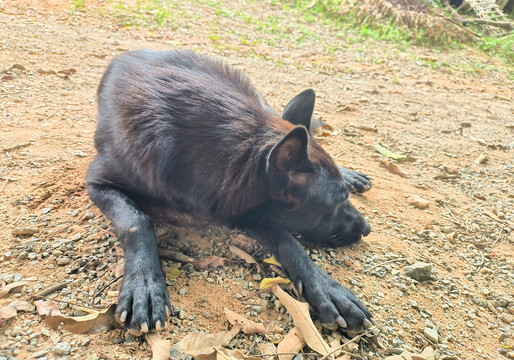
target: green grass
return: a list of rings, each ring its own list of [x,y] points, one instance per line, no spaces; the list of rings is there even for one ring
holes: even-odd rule
[[[514,34],[498,38],[484,36],[472,43],[463,43],[447,37],[438,40],[428,35],[426,29],[419,28],[415,31],[406,27],[396,25],[392,20],[372,21],[363,24],[353,10],[350,0],[267,0],[267,3],[281,9],[280,13],[274,12],[274,15],[252,15],[248,9],[249,5],[260,5],[256,0],[239,0],[236,7],[233,3],[214,0],[187,0],[180,2],[165,0],[138,0],[130,5],[122,0],[105,0],[107,14],[115,16],[122,26],[151,28],[166,27],[174,29],[184,26],[194,32],[194,25],[190,25],[190,19],[200,23],[212,32],[207,36],[216,46],[237,49],[239,39],[239,45],[255,47],[260,44],[271,46],[283,46],[285,42],[290,46],[300,49],[322,44],[324,48],[324,55],[331,55],[357,43],[368,43],[367,38],[392,43],[391,51],[405,51],[412,45],[428,47],[437,50],[475,48],[509,65],[514,63]],[[243,32],[235,34],[231,31],[223,30],[222,19],[230,19],[245,25],[247,29]],[[322,24],[333,34],[333,40],[321,42],[321,36],[309,25],[313,23]],[[199,12],[195,12],[195,8],[210,9],[217,17],[202,18]],[[436,63],[425,64],[434,70],[440,67],[454,68],[453,64]],[[73,9],[80,10],[85,6],[86,0],[73,0]],[[245,50],[248,56],[257,56],[258,50],[251,52]],[[465,71],[470,73],[473,66],[464,65]],[[180,4],[191,4],[182,9]]]
[[[509,35],[501,37],[483,36],[476,44],[477,48],[492,56],[496,57],[508,64],[514,64],[514,33],[510,33]]]
[[[73,7],[75,10],[79,10],[79,11],[84,9],[85,8],[86,0],[73,0]]]

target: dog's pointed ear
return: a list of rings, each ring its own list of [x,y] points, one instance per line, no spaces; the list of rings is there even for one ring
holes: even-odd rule
[[[311,89],[307,89],[296,96],[288,103],[284,110],[282,114],[282,119],[286,120],[296,125],[303,125],[306,129],[310,129],[311,120],[313,113],[315,102],[315,92]]]
[[[286,186],[288,182],[288,172],[292,170],[300,168],[309,163],[308,154],[308,133],[305,127],[301,126],[297,126],[287,134],[274,146],[269,155],[267,161],[267,167],[268,173],[273,181],[282,186]]]

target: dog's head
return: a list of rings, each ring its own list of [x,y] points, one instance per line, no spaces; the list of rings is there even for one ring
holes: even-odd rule
[[[266,168],[271,186],[271,197],[275,204],[273,214],[274,220],[279,222],[284,229],[302,234],[307,241],[335,246],[350,244],[359,241],[362,236],[367,236],[371,230],[368,223],[349,201],[349,191],[346,183],[333,160],[322,148],[308,132],[313,111],[315,96],[313,90],[306,90],[294,98],[285,108],[282,118],[297,126],[291,129],[272,149],[267,159]]]

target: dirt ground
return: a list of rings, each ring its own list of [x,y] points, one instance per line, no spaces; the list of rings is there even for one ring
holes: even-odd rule
[[[287,40],[243,44],[234,34],[254,25],[229,17],[218,17],[214,7],[182,1],[175,3],[186,14],[197,14],[190,22],[186,16],[173,28],[121,27],[114,17],[101,15],[93,6],[72,13],[70,3],[37,1],[0,3],[0,287],[21,278],[33,281],[18,298],[32,301],[31,295],[69,279],[72,283],[48,297],[62,300],[63,312],[75,313],[65,301],[91,307],[114,303],[120,281],[104,289],[115,277],[121,254],[109,223],[88,198],[84,180],[86,168],[95,153],[92,140],[95,129],[96,86],[111,57],[125,51],[142,48],[192,48],[204,54],[219,56],[245,71],[272,106],[280,110],[297,92],[312,87],[317,93],[316,114],[335,129],[334,133],[319,140],[340,165],[371,175],[374,187],[362,196],[352,196],[352,203],[369,218],[373,232],[359,245],[350,249],[315,249],[319,265],[332,272],[333,277],[356,292],[373,313],[386,347],[419,350],[431,344],[441,359],[498,359],[512,356],[514,324],[514,161],[514,131],[513,68],[477,51],[438,51],[419,48],[398,49],[393,45],[366,39],[351,41],[329,27],[292,18],[317,37],[302,46]],[[198,276],[180,276],[169,288],[171,301],[182,316],[169,322],[162,336],[176,342],[189,332],[199,330],[214,332],[227,329],[223,306],[244,314],[252,303],[266,304],[265,299],[238,300],[234,294],[252,294],[256,269],[233,260],[227,267]],[[73,335],[63,331],[44,331],[45,325],[35,312],[24,312],[8,323],[0,323],[0,358],[27,358],[64,340],[72,346],[70,358],[140,359],[150,357],[149,345],[119,330],[93,335]],[[199,228],[159,225],[159,241],[197,259],[210,255],[230,257],[228,243],[251,242],[236,232],[210,225]],[[398,176],[382,166],[375,142],[409,157],[399,165],[407,177]],[[419,283],[407,280],[402,268],[417,261],[433,263],[436,274],[432,281]],[[254,2],[247,11],[260,17],[280,15],[279,7]],[[254,319],[273,329],[280,313],[267,306]],[[412,194],[429,201],[428,209],[418,209],[408,204]],[[431,341],[423,334],[426,328],[436,328],[440,338]],[[368,358],[384,358],[385,352],[378,350],[360,353]],[[337,49],[327,50],[332,38],[337,38]],[[227,34],[221,38],[211,35],[215,29]],[[47,359],[63,357],[49,350]],[[0,307],[12,300],[1,299]]]

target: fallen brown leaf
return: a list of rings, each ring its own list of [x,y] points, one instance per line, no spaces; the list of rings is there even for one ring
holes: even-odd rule
[[[216,354],[216,360],[262,360],[262,358],[261,357],[253,356],[248,356],[244,354],[239,350],[235,349],[234,350],[230,350],[225,348],[217,348],[216,350],[215,348]]]
[[[5,286],[0,289],[0,299],[1,299],[8,296],[9,294],[14,292],[20,289],[24,286],[30,283],[28,282],[30,281],[18,281],[20,282],[15,282]]]
[[[225,258],[213,255],[212,255],[207,258],[201,261],[194,262],[194,266],[201,270],[209,269],[213,269],[220,266],[223,266],[227,260]]]
[[[29,312],[33,310],[34,306],[30,303],[26,301],[17,300],[13,300],[10,304],[0,308],[0,320],[7,320],[16,316],[18,311],[24,311]]]
[[[55,315],[52,313],[45,316],[45,321],[51,329],[57,329],[62,322],[63,326],[63,329],[72,333],[79,334],[88,334],[97,333],[102,331],[121,327],[121,325],[114,317],[116,306],[116,304],[112,304],[107,309],[86,315],[85,316],[73,317],[66,316],[61,314]]]
[[[261,269],[260,266],[254,258],[249,254],[239,248],[232,245],[230,245],[229,248],[232,253],[233,254],[238,257],[246,261],[247,263],[256,265],[258,271],[262,270]]]
[[[66,69],[58,71],[58,73],[66,75],[70,75],[76,73],[77,71],[76,69],[72,68],[68,69]]]
[[[380,162],[381,165],[386,168],[391,172],[400,176],[404,178],[408,178],[408,174],[403,171],[398,165],[393,162],[385,160],[386,159],[381,159]]]
[[[275,354],[277,353],[277,347],[272,343],[257,343],[258,347],[262,355],[266,355]],[[277,357],[272,357],[274,358],[270,358],[268,359],[272,360]]]
[[[146,335],[146,338],[152,350],[152,360],[166,360],[170,358],[171,344],[169,340],[162,339],[158,332],[151,332]]]
[[[62,315],[58,306],[54,301],[48,300],[49,301],[43,300],[38,300],[34,302],[37,311],[39,315],[44,316],[52,314],[53,315]]]
[[[273,294],[278,297],[280,301],[286,308],[293,319],[294,324],[299,330],[308,346],[315,351],[323,355],[328,355],[332,349],[325,341],[314,325],[310,316],[308,303],[298,301],[293,298],[284,291],[277,285],[272,288]]]
[[[278,345],[277,349],[277,353],[296,353],[301,351],[305,345],[305,342],[301,333],[295,326],[289,332]],[[292,354],[284,354],[279,356],[279,360],[290,360],[296,356]]]
[[[235,324],[230,331],[225,331],[214,334],[209,334],[200,332],[189,334],[180,341],[179,350],[195,357],[202,355],[201,359],[208,359],[212,354],[216,354],[215,348],[225,346],[237,335],[242,328],[241,324]]]
[[[242,326],[241,330],[246,334],[253,334],[257,333],[262,334],[266,334],[268,333],[263,324],[259,324],[252,321],[241,315],[236,313],[225,307],[224,310],[226,316],[228,320],[232,325],[241,324]]]

